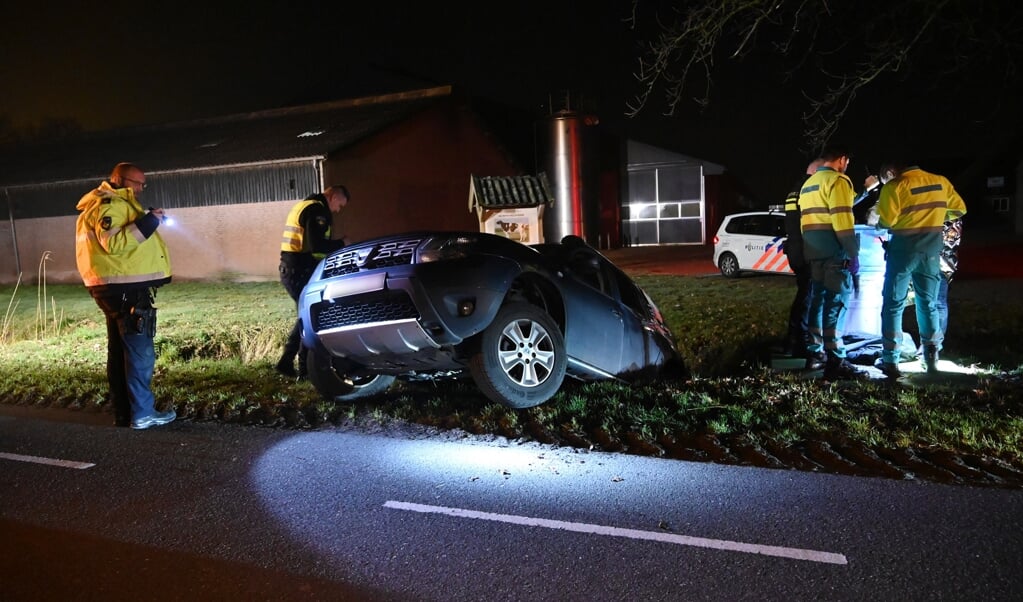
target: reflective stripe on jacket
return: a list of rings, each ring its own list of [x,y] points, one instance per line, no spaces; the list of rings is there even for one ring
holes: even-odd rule
[[[82,197],[76,207],[81,212],[76,222],[76,264],[86,287],[157,286],[170,280],[171,272],[168,249],[157,229],[159,219],[146,213],[130,188],[115,189],[104,181],[100,186]]]
[[[883,186],[877,206],[880,226],[891,231],[893,243],[904,250],[931,253],[938,253],[942,247],[944,222],[961,218],[966,212],[965,203],[945,177],[927,172],[917,167],[911,167]]]
[[[789,259],[789,263],[797,268],[805,263],[801,230],[801,215],[799,203],[800,187],[797,183],[794,188],[787,196],[784,203],[785,216],[784,221],[787,238],[784,245],[784,251]]]
[[[854,191],[850,179],[845,175],[829,167],[823,166],[808,178],[801,188],[798,203],[801,209],[801,218],[800,223],[806,260],[823,259],[844,255],[849,258],[857,257],[859,248],[858,239],[855,234],[853,210]]]
[[[325,253],[315,251],[317,244],[312,238],[317,232],[308,237],[306,230],[301,221],[302,215],[304,211],[314,205],[322,206],[322,211],[318,211],[311,217],[324,240],[331,240],[331,217],[330,210],[322,202],[315,198],[309,198],[295,204],[288,214],[281,242],[281,251],[293,253],[310,253],[318,260],[324,257]]]

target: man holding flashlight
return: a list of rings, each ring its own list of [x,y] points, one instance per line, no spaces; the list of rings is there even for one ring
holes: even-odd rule
[[[76,254],[77,266],[86,287],[104,314],[107,328],[107,374],[116,425],[144,429],[168,423],[177,418],[174,409],[157,412],[151,386],[155,362],[154,338],[156,329],[156,309],[153,305],[156,288],[171,281],[171,272],[167,247],[157,231],[164,216],[162,208],[144,210],[138,199],[146,187],[146,177],[141,169],[131,163],[120,163],[114,167],[109,179],[82,197],[76,206],[80,213],[76,225]]]

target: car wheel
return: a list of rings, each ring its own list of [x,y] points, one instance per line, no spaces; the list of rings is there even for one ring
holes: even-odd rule
[[[718,266],[723,276],[731,278],[737,278],[740,274],[739,264],[735,255],[726,252],[721,255],[719,259]]]
[[[470,372],[479,389],[491,400],[511,408],[529,408],[545,402],[558,391],[565,377],[567,359],[563,336],[555,321],[541,309],[527,303],[515,302],[503,307],[490,325],[482,332],[480,351],[470,360]]]
[[[341,361],[322,352],[312,349],[307,354],[308,379],[324,399],[336,401],[347,401],[367,397],[381,393],[387,390],[395,380],[395,376],[378,374],[356,375],[349,375],[345,373]]]

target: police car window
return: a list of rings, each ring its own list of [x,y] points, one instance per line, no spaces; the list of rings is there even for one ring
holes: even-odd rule
[[[751,228],[756,227],[751,216],[733,217],[726,228],[726,231],[733,234],[751,234]]]
[[[751,219],[747,234],[756,235],[770,235],[769,222],[762,216],[756,216]]]
[[[774,216],[772,222],[773,231],[771,235],[777,237],[786,236],[785,224],[785,220],[784,216]]]

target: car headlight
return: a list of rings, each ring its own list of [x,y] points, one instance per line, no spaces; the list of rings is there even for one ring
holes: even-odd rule
[[[418,260],[421,263],[459,259],[467,257],[472,251],[478,241],[477,236],[465,235],[460,236],[440,237],[431,238],[419,249]]]

